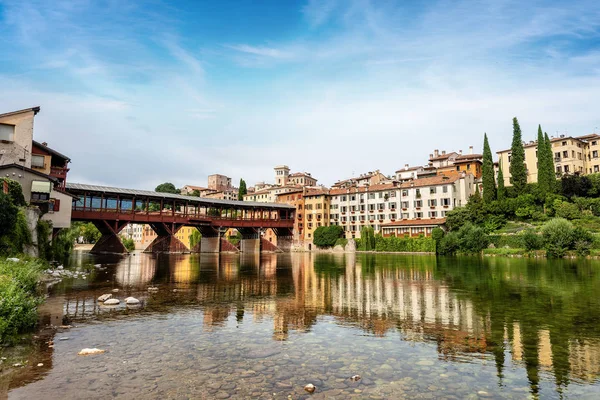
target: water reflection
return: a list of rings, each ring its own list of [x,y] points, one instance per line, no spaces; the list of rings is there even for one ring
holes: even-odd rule
[[[409,256],[302,253],[298,254],[229,255],[217,254],[155,256],[138,254],[107,263],[106,271],[95,269],[92,264],[98,260],[85,255],[74,258],[73,268],[89,268],[93,270],[89,283],[66,282],[58,287],[43,309],[43,321],[54,324],[95,319],[170,314],[186,308],[202,311],[201,325],[204,332],[227,334],[230,325],[271,324],[270,341],[287,342],[293,334],[304,335],[317,329],[326,319],[345,329],[362,332],[363,338],[353,338],[358,345],[388,338],[399,338],[402,342],[425,345],[436,349],[438,362],[486,364],[488,360],[495,365],[496,384],[509,389],[520,379],[526,379],[531,394],[543,394],[542,381],[547,385],[552,377],[555,393],[561,394],[574,382],[596,387],[600,373],[600,300],[596,294],[600,288],[600,280],[596,265],[519,259],[462,259]],[[142,308],[132,309],[124,305],[114,308],[102,307],[95,298],[111,289],[119,289],[119,297],[134,296],[142,301]],[[147,292],[147,286],[159,286],[159,293]],[[427,371],[429,361],[422,363]]]

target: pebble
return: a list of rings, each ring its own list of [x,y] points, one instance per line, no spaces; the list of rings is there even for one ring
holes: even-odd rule
[[[43,363],[39,363],[38,362],[37,367],[41,367],[45,365]]]
[[[23,365],[20,363],[17,363],[13,364],[13,367],[20,367]]]
[[[140,303],[141,302],[137,299],[133,297],[127,297],[125,300],[126,304],[129,305],[136,305]]]
[[[96,348],[84,348],[77,354],[80,355],[90,355],[103,353],[106,351]]]
[[[116,293],[120,291],[118,290],[120,289],[116,288],[111,290],[113,291],[111,292]]]
[[[65,341],[71,339],[68,337],[62,337],[58,339],[61,341]]]
[[[104,302],[112,298],[112,294],[104,294],[99,297],[98,297],[97,301],[102,302]]]
[[[354,381],[358,381],[362,378],[361,377],[360,375],[353,375],[350,379],[350,380]]]
[[[312,394],[313,393],[315,392],[316,388],[313,384],[307,384],[304,388],[305,391]]]

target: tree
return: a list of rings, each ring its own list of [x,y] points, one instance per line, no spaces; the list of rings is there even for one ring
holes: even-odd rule
[[[497,195],[496,182],[495,183],[494,172],[493,159],[487,136],[484,132],[484,142],[483,157],[482,174],[483,194],[483,198],[486,203],[488,203],[496,199]]]
[[[245,194],[247,194],[247,190],[246,183],[243,179],[240,179],[239,189],[238,194],[238,200],[242,201]]]
[[[497,188],[497,200],[501,200],[505,199],[506,195],[506,191],[504,183],[504,179],[502,167],[499,163],[498,175],[497,179],[498,183]]]
[[[313,243],[320,248],[333,247],[338,239],[344,236],[344,231],[342,227],[337,225],[331,225],[333,226],[326,227],[322,226],[317,228],[314,233]]]
[[[196,189],[194,190],[190,193],[187,195],[195,197],[200,197],[200,191]]]
[[[547,170],[550,166],[548,163],[547,151],[545,139],[542,132],[541,125],[538,125],[537,151],[538,173],[538,187],[541,197],[541,198],[545,198],[549,191],[550,182],[548,180],[548,175]]]
[[[546,173],[548,175],[546,179],[548,182],[548,193],[556,193],[556,176],[554,162],[554,155],[552,149],[552,145],[547,133],[544,134],[545,149],[545,153],[547,165]]]
[[[525,156],[520,125],[516,117],[513,120],[513,137],[511,149],[511,158],[509,170],[511,175],[510,181],[518,195],[524,192],[527,182],[527,174],[524,160]]]
[[[368,251],[375,250],[376,246],[376,241],[373,227],[366,226],[361,229],[361,246],[360,250]]]
[[[180,192],[173,184],[169,182],[166,182],[159,185],[155,188],[155,191],[158,192],[176,194],[180,194]]]

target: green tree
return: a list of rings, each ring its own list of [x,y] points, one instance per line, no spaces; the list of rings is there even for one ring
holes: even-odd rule
[[[498,183],[497,188],[497,199],[500,200],[504,200],[506,197],[506,191],[504,183],[504,179],[502,167],[499,163],[498,175],[497,179]]]
[[[366,226],[361,229],[361,246],[360,250],[366,251],[370,251],[375,250],[376,246],[376,242],[375,238],[374,229],[368,226]]]
[[[511,176],[510,180],[515,190],[517,195],[522,194],[525,190],[527,183],[527,174],[525,164],[525,156],[520,125],[516,117],[513,120],[513,137],[511,149],[511,158],[509,171],[510,171]]]
[[[200,191],[196,189],[194,190],[190,193],[189,192],[189,196],[198,197],[200,197]]]
[[[484,132],[484,142],[483,157],[482,174],[483,194],[483,198],[486,203],[488,203],[496,199],[497,195],[496,183],[494,176],[494,166],[493,159],[487,136]]]
[[[547,176],[546,179],[548,183],[548,193],[556,193],[556,176],[554,162],[554,155],[552,149],[552,145],[547,133],[544,134],[545,151],[546,163],[547,163],[546,168],[546,172]]]
[[[125,248],[130,252],[135,250],[135,243],[133,239],[131,238],[122,238],[122,242]]]
[[[244,179],[240,179],[238,195],[238,200],[242,201],[245,194],[247,194],[247,190],[246,181],[245,183]]]
[[[190,249],[193,249],[201,240],[201,233],[197,230],[195,230],[189,235]]]
[[[159,185],[155,188],[155,191],[158,192],[176,194],[180,194],[180,192],[173,184],[169,182],[166,182]]]
[[[17,181],[11,179],[5,178],[0,178],[0,189],[5,181],[8,187],[8,194],[13,204],[17,207],[26,206],[26,204],[23,193],[21,184]]]
[[[342,227],[337,225],[331,225],[333,226],[326,227],[322,226],[317,228],[314,233],[313,243],[320,248],[325,248],[334,246],[337,240],[338,239],[344,236],[344,231]]]
[[[538,176],[538,187],[540,194],[541,198],[545,198],[550,190],[550,183],[552,183],[548,181],[548,174],[547,169],[552,167],[548,163],[546,144],[544,136],[542,132],[541,125],[538,125],[537,150]]]

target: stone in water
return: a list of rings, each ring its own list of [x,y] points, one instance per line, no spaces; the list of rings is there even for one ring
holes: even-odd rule
[[[305,391],[312,394],[316,389],[316,387],[312,384],[307,384],[304,388]]]
[[[354,381],[358,381],[362,378],[361,377],[360,375],[353,375],[350,379],[350,380]]]
[[[137,299],[133,297],[129,297],[125,299],[126,304],[131,305],[136,305],[140,303],[141,302]]]
[[[120,300],[116,299],[113,298],[113,299],[106,300],[104,303],[104,305],[118,305],[120,302]]]
[[[112,298],[112,294],[102,294],[97,300],[100,302],[104,302]]]
[[[106,351],[96,348],[84,348],[77,354],[80,355],[90,355],[103,353]]]

